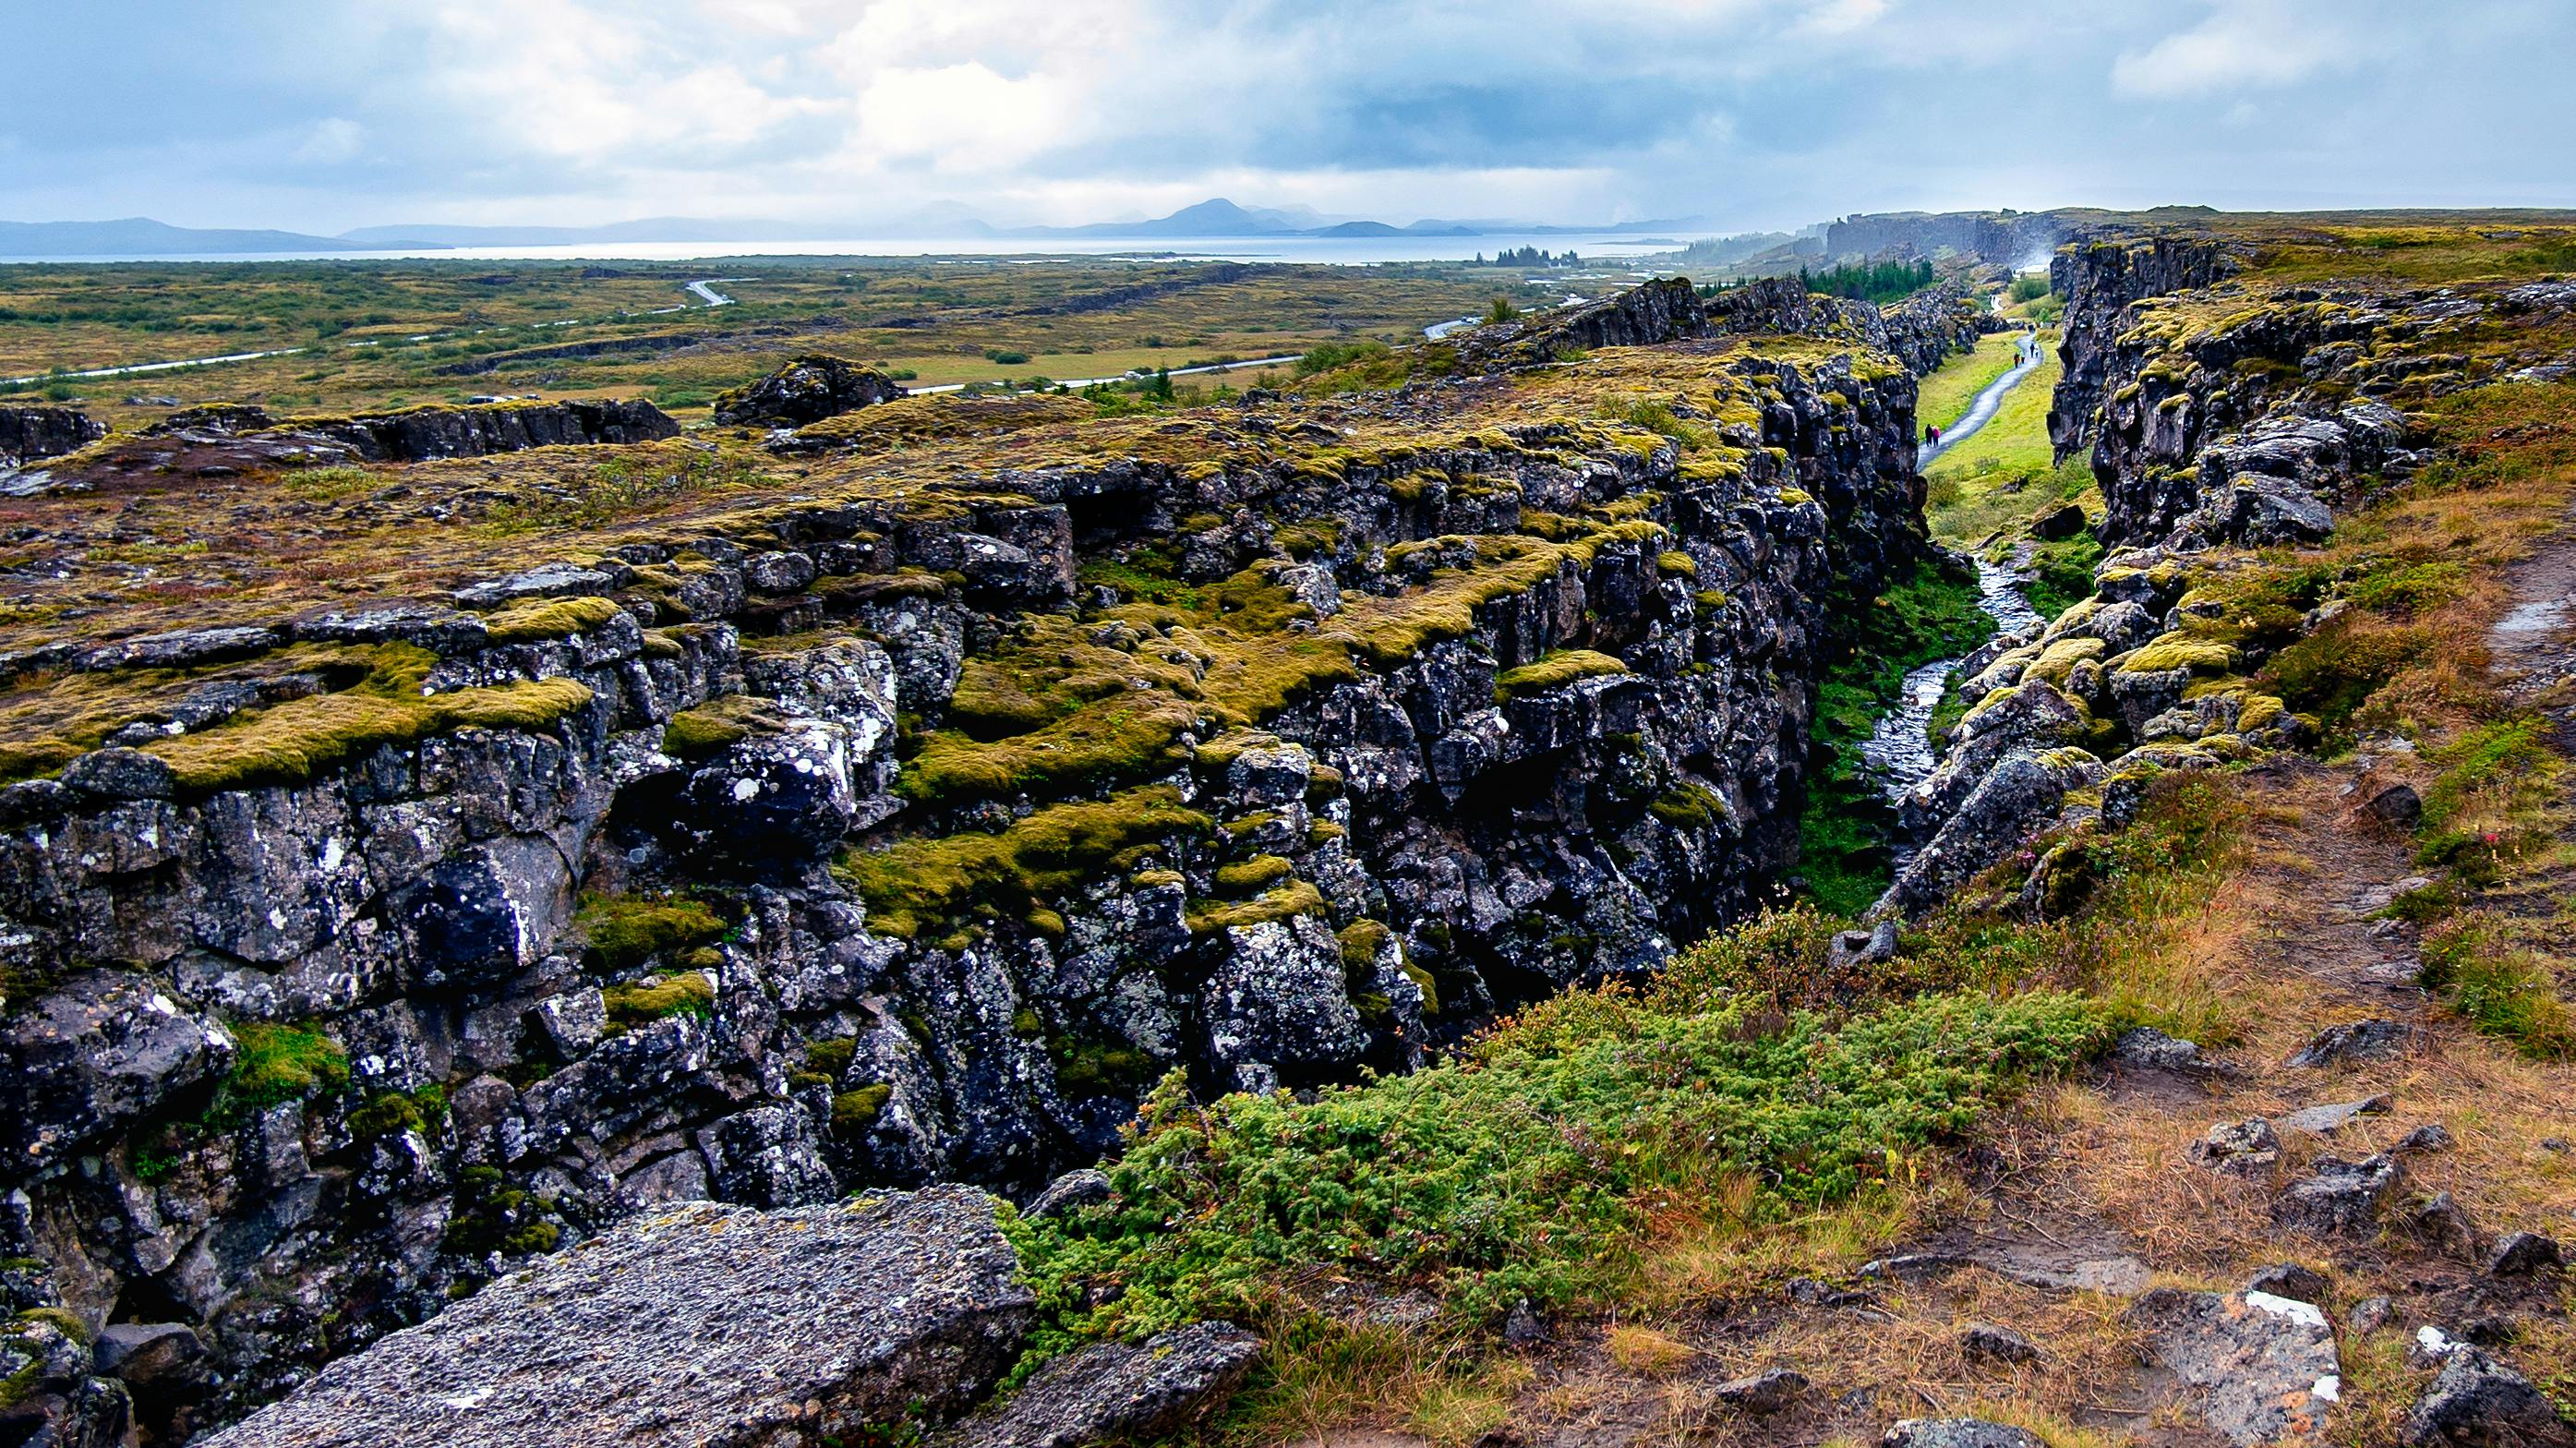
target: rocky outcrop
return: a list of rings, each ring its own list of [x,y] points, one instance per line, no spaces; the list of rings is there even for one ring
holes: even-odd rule
[[[106,427],[77,409],[42,406],[0,406],[0,468],[13,468],[74,451],[107,435]]]
[[[2137,236],[2117,233],[2080,236],[2057,252],[2050,265],[2052,291],[2065,300],[2064,338],[2058,351],[2065,370],[2052,398],[2047,427],[2060,461],[2094,441],[2103,401],[2127,381],[2111,382],[2123,340],[2135,324],[2130,309],[2145,299],[2212,285],[2238,268],[2240,262],[2228,244],[2203,237]]]
[[[721,425],[761,424],[794,428],[903,396],[906,389],[883,374],[826,354],[801,355],[754,382],[719,395],[714,404],[714,420]]]
[[[256,405],[224,404],[184,409],[84,456],[78,466],[52,469],[46,488],[77,493],[107,483],[175,477],[222,478],[332,465],[413,462],[503,454],[550,446],[606,446],[678,437],[678,423],[643,400],[577,400],[561,402],[509,402],[459,407],[431,406],[360,416],[277,419]]]
[[[1855,214],[1835,221],[1826,228],[1825,251],[1829,257],[1872,257],[1889,254],[1909,254],[1929,257],[1944,251],[1970,255],[2001,266],[2025,267],[2043,263],[2070,231],[2069,222],[2052,212],[2005,212]]]
[[[702,1204],[636,1217],[571,1252],[548,1259],[334,1365],[286,1399],[203,1441],[205,1448],[318,1448],[433,1441],[459,1448],[537,1448],[569,1443],[660,1442],[771,1448],[862,1440],[922,1419],[938,1423],[982,1396],[1013,1360],[1035,1314],[1031,1293],[1016,1281],[1017,1259],[994,1222],[992,1200],[969,1188],[942,1187],[911,1195],[774,1213]]]
[[[1261,1347],[1259,1339],[1229,1323],[1209,1322],[1157,1335],[1140,1344],[1100,1342],[1048,1363],[1002,1405],[975,1416],[940,1441],[941,1448],[1083,1448],[1087,1445],[1163,1439],[1183,1430],[1228,1398],[1250,1371]]]
[[[1836,601],[1874,590],[1921,555],[1909,376],[1876,354],[1797,364],[1711,345],[1687,357],[1735,408],[1691,417],[1705,451],[1579,416],[1456,430],[1457,410],[1520,394],[1474,378],[1312,414],[1256,407],[1203,416],[1216,466],[1119,457],[1007,467],[945,488],[816,498],[464,584],[443,599],[60,645],[14,662],[138,690],[99,747],[0,792],[0,907],[10,982],[0,1113],[17,1132],[0,1252],[53,1263],[48,1298],[82,1323],[186,1323],[214,1365],[195,1421],[225,1422],[351,1349],[635,1213],[707,1196],[779,1208],[946,1178],[1026,1193],[1111,1146],[1145,1086],[1176,1069],[1203,1091],[1306,1086],[1415,1065],[1427,1042],[1571,981],[1655,967],[1677,942],[1754,905],[1790,857],[1807,730]],[[174,1389],[135,1387],[138,1413],[175,1415]],[[1142,577],[1170,604],[1122,597]]]

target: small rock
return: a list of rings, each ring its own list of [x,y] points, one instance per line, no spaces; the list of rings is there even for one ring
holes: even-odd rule
[[[2374,1296],[2358,1303],[2352,1308],[2349,1319],[2352,1330],[2357,1334],[2367,1336],[2384,1328],[2393,1320],[2395,1312],[2392,1300],[2384,1296]]]
[[[2284,1116],[2279,1123],[2282,1127],[2319,1135],[2333,1135],[2363,1115],[2385,1115],[2393,1106],[2392,1098],[2383,1094],[2356,1101],[2307,1107]]]
[[[2408,784],[2399,783],[2387,787],[2371,797],[2364,808],[2374,819],[2396,830],[2410,832],[2421,825],[2423,814],[2422,801],[2417,791]]]
[[[2073,537],[2086,529],[2088,521],[2082,507],[2073,503],[2068,503],[2032,519],[2030,526],[2031,533],[2042,540],[2056,541]]]
[[[2322,1236],[2363,1234],[2373,1230],[2380,1205],[2402,1178],[2396,1163],[2386,1155],[2375,1155],[2357,1163],[2324,1156],[2313,1162],[2314,1174],[2291,1185],[2273,1204],[2270,1215],[2277,1225]]]
[[[1914,1253],[1873,1260],[1862,1265],[1855,1274],[1866,1279],[1891,1279],[1901,1281],[1924,1281],[1956,1268],[1973,1265],[1973,1259],[1962,1255],[1946,1253]]]
[[[1260,1339],[1228,1322],[1207,1322],[1155,1336],[1142,1344],[1099,1343],[1052,1361],[998,1408],[975,1416],[936,1441],[943,1448],[1081,1448],[1085,1445],[1165,1438],[1224,1403],[1249,1371],[1261,1348]]]
[[[2192,1144],[2190,1155],[2193,1160],[2213,1169],[2241,1174],[2253,1174],[2268,1168],[2280,1159],[2280,1141],[2269,1120],[2257,1117],[2212,1127],[2202,1140]]]
[[[1044,1219],[1109,1200],[1114,1196],[1114,1188],[1107,1174],[1096,1168],[1080,1168],[1060,1175],[1022,1210],[1021,1216],[1031,1219]]]
[[[1907,1419],[1896,1422],[1881,1439],[1882,1448],[2048,1448],[2042,1439],[2021,1428],[1980,1419],[1956,1418],[1935,1420]]]
[[[1774,1368],[1756,1375],[1723,1383],[1714,1389],[1714,1394],[1720,1402],[1748,1413],[1766,1415],[1784,1410],[1809,1389],[1809,1381],[1802,1373],[1786,1368]]]
[[[2561,1244],[2549,1237],[2528,1231],[2514,1231],[2499,1241],[2486,1259],[2485,1270],[2488,1275],[2498,1277],[2531,1275],[2563,1264]]]
[[[2410,1448],[2447,1448],[2452,1445],[2564,1445],[2576,1441],[2543,1393],[2524,1375],[2475,1347],[2462,1347],[2449,1354],[2439,1375],[2409,1411],[2402,1441]]]
[[[1790,1298],[1801,1305],[1827,1307],[1837,1307],[1868,1302],[1871,1298],[1869,1293],[1831,1287],[1813,1278],[1800,1277],[1790,1280],[1786,1289]]]
[[[2009,1364],[2022,1364],[2036,1361],[2040,1355],[2039,1349],[2026,1338],[2007,1329],[1988,1324],[1978,1323],[1970,1326],[1963,1335],[1961,1341],[1962,1350],[1968,1357],[1988,1359]]]
[[[2438,1250],[2464,1257],[2474,1254],[2478,1234],[2474,1224],[2449,1192],[2440,1192],[2407,1212],[2404,1224],[2410,1232]]]
[[[118,1323],[102,1330],[94,1346],[94,1371],[119,1378],[133,1386],[166,1389],[176,1386],[192,1386],[206,1381],[209,1371],[206,1348],[192,1327],[177,1323]]]
[[[2545,1150],[2560,1153],[2565,1153],[2576,1148],[2576,1143],[2572,1143],[2566,1138],[2553,1136],[2541,1139],[2539,1145]]]
[[[2441,1123],[2426,1123],[2415,1128],[2397,1144],[2394,1150],[2399,1153],[2425,1153],[2448,1150],[2457,1143],[2452,1135]]]
[[[2330,1289],[2328,1281],[2316,1271],[2296,1263],[2280,1263],[2263,1268],[2246,1284],[2246,1290],[2313,1304],[2323,1304]]]
[[[2374,1018],[2331,1026],[2312,1039],[2307,1046],[2287,1060],[2293,1067],[2322,1068],[2340,1061],[2390,1058],[2411,1044],[2416,1032],[2412,1026],[2393,1020]]]
[[[2418,1328],[2408,1345],[2407,1360],[2410,1366],[2425,1368],[2437,1366],[2465,1347],[2466,1343],[2436,1326],[2426,1325]]]
[[[125,800],[167,800],[176,793],[176,777],[170,765],[157,756],[133,748],[113,747],[94,750],[75,758],[61,771],[60,780],[67,787],[101,798]]]
[[[2196,1043],[2173,1037],[2150,1027],[2137,1027],[2124,1034],[2113,1046],[2109,1057],[2114,1063],[2135,1068],[2177,1071],[2204,1071],[2213,1069],[2213,1063]]]
[[[1526,1298],[1517,1299],[1506,1314],[1503,1336],[1507,1345],[1517,1348],[1526,1348],[1543,1344],[1549,1340],[1551,1335],[1545,1323]]]
[[[2519,1316],[2509,1314],[2487,1314],[2472,1318],[2462,1324],[2459,1337],[2467,1343],[2484,1347],[2497,1347],[2516,1342],[2522,1334],[2523,1322]]]
[[[1827,968],[1836,971],[1859,965],[1883,963],[1894,959],[1898,949],[1898,930],[1895,920],[1882,920],[1870,930],[1851,930],[1836,933],[1828,943]]]

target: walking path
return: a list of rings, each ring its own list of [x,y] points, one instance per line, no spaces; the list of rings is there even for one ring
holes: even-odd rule
[[[2005,395],[2040,365],[2042,353],[2034,334],[2025,333],[2018,343],[2021,359],[2016,365],[1980,391],[1965,414],[1942,433],[1939,443],[1924,445],[1918,454],[1918,468],[1927,465],[1950,448],[1975,433],[1995,416]]]

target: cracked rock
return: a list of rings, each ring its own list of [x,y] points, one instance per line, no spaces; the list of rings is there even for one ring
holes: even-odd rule
[[[2147,1332],[2146,1354],[2198,1394],[2196,1405],[2202,1420],[2237,1444],[2324,1444],[2328,1417],[2341,1393],[2340,1368],[2334,1335],[2322,1311],[2312,1304],[2254,1291],[2224,1295],[2167,1288],[2148,1293],[2132,1310],[2129,1318]]]

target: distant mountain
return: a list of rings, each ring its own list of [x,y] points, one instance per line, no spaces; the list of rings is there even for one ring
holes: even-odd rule
[[[864,221],[806,222],[658,217],[589,226],[473,225],[413,223],[359,227],[333,237],[283,231],[186,228],[141,218],[94,222],[0,222],[0,257],[118,258],[438,250],[658,242],[705,243],[970,238],[1185,240],[1189,239],[1451,237],[1494,235],[1704,234],[1711,229],[1702,218],[1619,223],[1598,226],[1548,225],[1510,219],[1422,219],[1400,226],[1381,220],[1328,216],[1309,207],[1248,208],[1216,197],[1154,219],[1063,226],[993,227],[956,202],[941,202],[901,216]]]
[[[1065,227],[1027,227],[1008,229],[998,234],[1012,236],[1047,237],[1225,238],[1298,235],[1301,231],[1280,214],[1253,212],[1221,197],[1187,207],[1160,218],[1135,222],[1096,223]]]
[[[85,258],[313,252],[354,249],[355,244],[338,239],[274,230],[199,229],[173,226],[143,217],[91,222],[0,222],[0,257],[78,257]]]

